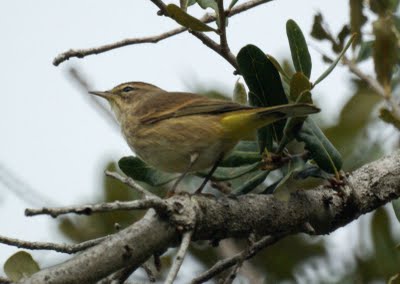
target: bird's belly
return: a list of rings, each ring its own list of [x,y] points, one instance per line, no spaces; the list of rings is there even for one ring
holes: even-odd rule
[[[200,124],[197,116],[191,116],[183,118],[170,119],[154,124],[149,127],[140,129],[136,135],[125,135],[128,137],[134,137],[126,140],[135,153],[148,164],[163,171],[170,172],[182,172],[187,171],[193,157],[199,156],[191,167],[190,171],[197,171],[211,167],[219,157],[222,152],[226,154],[237,144],[237,140],[226,139],[220,123],[213,118],[207,119],[202,118]]]
[[[151,166],[166,172],[179,172],[179,173],[187,171],[192,159],[190,158],[198,156],[196,160],[189,171],[192,172],[208,168],[212,166],[218,158],[222,152],[229,152],[233,148],[236,143],[232,145],[221,145],[220,143],[216,143],[200,150],[201,151],[193,151],[193,149],[184,149],[187,147],[181,147],[172,151],[171,151],[169,147],[159,147],[157,150],[157,155],[155,155],[153,150],[145,148],[140,150],[136,149],[136,152],[138,156]]]

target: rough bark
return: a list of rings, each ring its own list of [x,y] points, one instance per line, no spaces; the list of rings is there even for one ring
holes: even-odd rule
[[[343,187],[340,193],[326,187],[321,186],[311,190],[299,190],[292,194],[287,201],[278,200],[274,195],[259,195],[249,194],[235,198],[225,196],[217,199],[213,197],[204,195],[193,196],[183,195],[167,199],[174,208],[178,208],[177,212],[168,217],[159,216],[151,209],[144,218],[98,245],[87,250],[58,265],[44,269],[20,283],[93,283],[124,267],[134,265],[139,266],[152,255],[162,252],[169,247],[176,245],[180,238],[182,231],[194,227],[193,240],[217,240],[225,238],[243,238],[254,232],[259,235],[276,234],[283,232],[312,232],[318,235],[327,234],[353,221],[361,215],[369,212],[400,196],[400,150],[391,155],[366,165],[355,171],[348,178],[348,184]]]

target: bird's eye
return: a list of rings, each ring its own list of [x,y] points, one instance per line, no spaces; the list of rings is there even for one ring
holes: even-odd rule
[[[130,86],[127,86],[123,88],[122,91],[123,92],[129,92],[135,89],[136,88],[134,88]]]

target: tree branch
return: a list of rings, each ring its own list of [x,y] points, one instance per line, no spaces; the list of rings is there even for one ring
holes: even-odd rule
[[[74,57],[81,58],[85,57],[89,55],[93,55],[106,52],[115,49],[130,45],[148,43],[156,43],[162,40],[172,37],[181,33],[187,31],[187,28],[179,27],[158,35],[151,36],[138,38],[130,38],[126,39],[116,42],[92,48],[84,49],[71,49],[56,56],[53,61],[53,65],[57,66],[63,62],[70,59]],[[262,4],[272,1],[273,0],[252,0],[237,6],[230,10],[225,10],[226,17],[231,17],[238,14]],[[206,14],[205,16],[200,19],[202,22],[207,23],[213,22],[217,19],[215,15]],[[163,7],[160,2],[156,2],[158,7]]]
[[[54,208],[45,207],[38,209],[31,209],[29,208],[25,210],[25,216],[45,215],[49,215],[55,218],[61,215],[72,213],[78,214],[89,215],[95,212],[106,212],[124,210],[129,210],[146,209],[153,208],[159,213],[163,214],[169,211],[168,205],[162,199],[158,198],[151,198],[147,199],[130,201],[124,202],[118,201],[107,203],[93,204],[77,206],[60,207]]]
[[[141,193],[144,198],[148,198],[148,197],[161,199],[156,195],[147,190],[134,181],[132,178],[128,177],[124,177],[118,173],[117,172],[105,171],[106,176],[108,176],[115,179],[120,181],[125,184]]]
[[[175,280],[179,270],[182,264],[187,251],[191,240],[191,237],[193,233],[193,231],[189,231],[184,233],[182,239],[180,247],[175,259],[175,260],[168,274],[165,284],[172,284]]]
[[[294,233],[304,231],[307,226],[303,225],[308,222],[317,235],[327,234],[353,221],[363,214],[370,212],[390,201],[400,196],[400,150],[391,155],[366,165],[355,171],[348,177],[349,185],[344,186],[340,195],[334,190],[321,186],[314,189],[304,191],[300,190],[290,195],[287,201],[280,200],[271,195],[261,195],[249,194],[233,198],[225,196],[217,199],[206,195],[182,195],[174,196],[166,200],[169,204],[179,203],[180,217],[184,217],[194,213],[196,218],[192,240],[218,240],[226,238],[246,238],[252,233],[263,236],[281,234],[288,232]],[[177,230],[175,217],[160,217],[151,209],[144,218],[127,228],[111,236],[105,241],[85,251],[58,265],[41,270],[22,283],[36,284],[51,283],[89,283],[97,281],[127,266],[140,267],[152,254],[159,254],[168,248],[176,245],[181,233]]]
[[[352,73],[368,84],[371,88],[374,91],[385,100],[388,105],[390,106],[393,111],[394,116],[400,120],[400,108],[397,102],[393,99],[393,95],[387,93],[382,85],[374,78],[364,73],[354,62],[350,60],[345,57],[343,57],[342,61],[344,65],[346,65],[349,69],[351,73]]]
[[[197,284],[204,283],[225,270],[226,270],[252,257],[264,248],[273,244],[287,235],[284,233],[276,236],[267,236],[262,238],[262,239],[255,243],[247,249],[241,252],[230,258],[223,260],[219,261],[212,267],[208,270],[203,273],[192,280],[191,284]]]
[[[217,0],[218,9],[219,13],[220,33],[220,41],[221,51],[224,53],[228,53],[230,52],[227,40],[226,25],[226,16],[224,7],[223,0]]]
[[[225,51],[222,50],[221,46],[214,41],[209,37],[203,33],[194,31],[188,31],[203,42],[202,43],[206,45],[208,47],[213,50],[220,55],[225,59],[237,70],[238,70],[238,66],[235,55],[231,52],[229,50]]]
[[[3,236],[0,236],[0,243],[21,248],[33,250],[52,250],[58,252],[72,254],[86,249],[94,246],[105,240],[108,237],[103,237],[87,241],[77,244],[61,244],[46,242],[31,242],[17,239]]]
[[[202,41],[202,43],[220,55],[225,59],[238,71],[238,65],[235,56],[230,52],[226,38],[226,31],[225,26],[221,23],[221,27],[224,26],[221,30],[221,43],[220,45],[210,38],[205,33],[191,30],[189,32]],[[155,5],[159,7],[161,12],[160,14],[169,17],[168,12],[164,3],[160,0],[151,0]],[[220,20],[224,19],[225,22],[225,14],[220,12]],[[219,9],[224,10],[221,4],[219,4]]]

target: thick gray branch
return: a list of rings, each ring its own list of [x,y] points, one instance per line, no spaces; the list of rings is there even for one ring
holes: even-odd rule
[[[183,211],[182,218],[195,212],[196,220],[196,227],[193,234],[192,240],[216,240],[229,237],[240,238],[246,237],[251,233],[266,235],[271,234],[275,235],[286,231],[297,232],[305,231],[307,227],[312,227],[316,234],[327,234],[351,222],[359,217],[400,196],[400,151],[362,167],[354,172],[348,179],[351,186],[345,186],[341,195],[331,189],[320,186],[312,190],[298,191],[292,194],[287,202],[279,200],[272,195],[258,195],[250,194],[234,198],[224,197],[217,199],[207,196],[175,196],[167,200],[173,205],[180,204]],[[43,270],[35,274],[23,283],[91,283],[103,278],[118,270],[130,265],[134,265],[138,267],[152,255],[162,252],[169,247],[174,246],[178,243],[181,233],[176,229],[175,221],[182,225],[183,221],[160,217],[151,210],[142,220],[117,233],[98,245],[87,250],[63,263]]]

